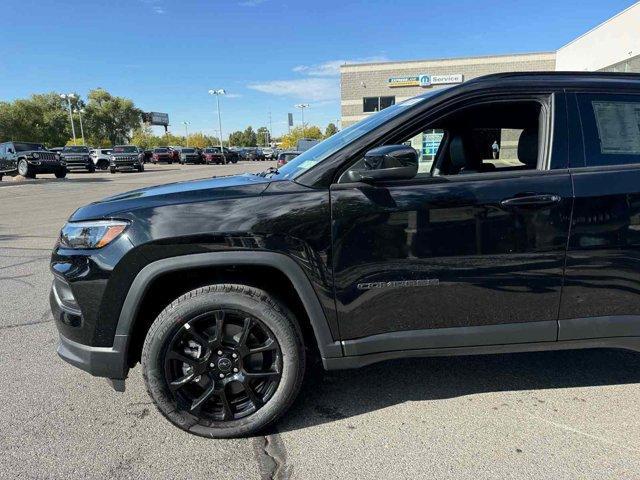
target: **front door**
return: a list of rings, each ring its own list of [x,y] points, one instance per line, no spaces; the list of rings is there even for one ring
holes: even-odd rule
[[[423,130],[425,135],[444,131],[436,163],[431,167],[433,135],[422,152],[429,167],[413,180],[372,185],[338,182],[331,187],[334,280],[341,335],[348,355],[396,350],[546,341],[555,341],[566,246],[569,228],[573,191],[566,163],[566,145],[562,140],[566,126],[560,118],[549,122],[558,106],[566,116],[563,99],[550,97],[548,106],[535,106],[536,101],[516,102],[496,109],[489,105],[472,106]],[[495,156],[493,142],[500,142],[500,154]],[[495,119],[495,112],[503,112],[502,125]],[[494,112],[489,122],[483,110]],[[557,130],[553,143],[551,125]],[[412,145],[421,145],[414,135]],[[460,123],[459,117],[473,120]]]

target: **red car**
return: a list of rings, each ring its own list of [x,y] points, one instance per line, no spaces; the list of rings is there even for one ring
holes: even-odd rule
[[[277,167],[280,167],[284,165],[302,153],[303,152],[297,151],[289,151],[285,152],[281,152],[278,156],[277,165]]]
[[[169,164],[173,163],[173,156],[171,152],[168,147],[158,147],[153,150],[151,159],[152,163],[165,162],[169,163]]]

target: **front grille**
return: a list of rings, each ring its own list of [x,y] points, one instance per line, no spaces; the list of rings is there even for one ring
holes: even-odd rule
[[[55,161],[56,159],[56,155],[53,153],[45,152],[41,152],[43,153],[38,153],[39,157],[39,160],[46,161]]]
[[[131,162],[136,160],[138,158],[135,156],[117,156],[115,159],[116,162]]]

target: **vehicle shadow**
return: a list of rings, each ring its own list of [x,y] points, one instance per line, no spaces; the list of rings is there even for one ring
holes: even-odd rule
[[[86,178],[63,178],[65,179],[49,178],[23,179],[6,181],[0,181],[0,187],[32,185],[38,185],[56,183],[64,184],[71,183],[96,183],[109,182],[109,178],[99,177],[88,177]]]
[[[310,376],[290,411],[277,425],[277,431],[288,431],[344,419],[411,401],[439,400],[490,392],[555,389],[576,387],[640,383],[640,355],[630,351],[607,349],[582,350],[454,357],[395,360],[353,370],[334,371]]]

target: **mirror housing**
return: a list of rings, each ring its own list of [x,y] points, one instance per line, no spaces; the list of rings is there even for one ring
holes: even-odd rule
[[[386,145],[369,150],[364,157],[364,169],[360,169],[352,171],[352,178],[357,181],[368,183],[373,183],[388,180],[405,180],[414,178],[418,171],[418,155],[415,149],[409,146],[403,145]]]

